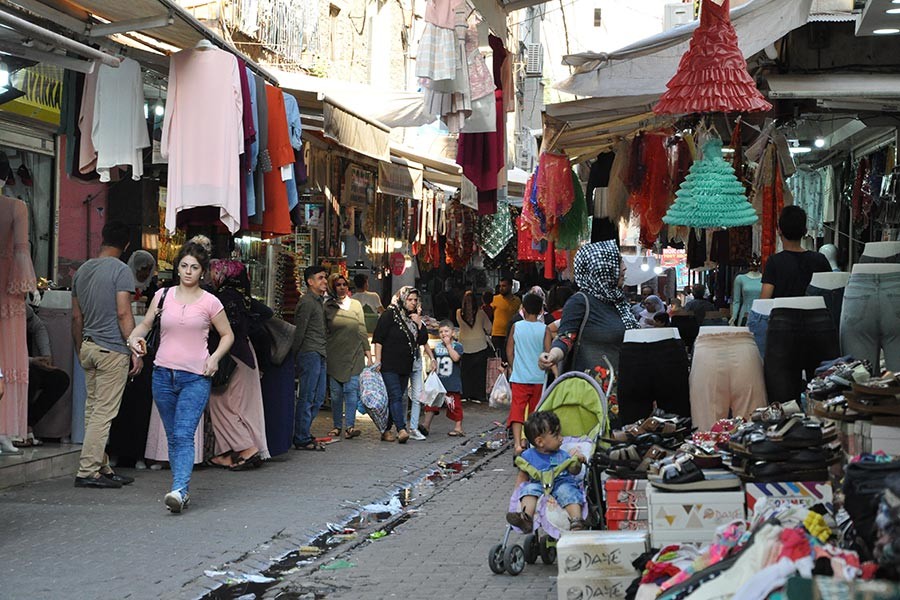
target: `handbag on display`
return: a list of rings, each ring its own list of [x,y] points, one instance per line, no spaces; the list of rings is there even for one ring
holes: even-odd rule
[[[156,310],[152,327],[145,338],[146,346],[146,355],[155,355],[159,345],[160,337],[160,321],[167,292],[169,291],[169,288],[165,288],[163,292]]]
[[[271,339],[270,361],[275,366],[281,366],[291,350],[293,342],[296,326],[277,317],[273,317],[262,322],[262,327],[269,335]]]

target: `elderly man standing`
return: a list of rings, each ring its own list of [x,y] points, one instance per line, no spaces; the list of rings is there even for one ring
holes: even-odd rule
[[[326,332],[324,302],[327,285],[326,268],[321,266],[310,266],[305,269],[304,274],[307,290],[296,307],[295,321],[296,329],[293,344],[300,380],[300,392],[296,408],[293,441],[296,450],[324,451],[325,447],[313,438],[310,431],[312,423],[316,417],[325,398],[327,365],[326,364]]]

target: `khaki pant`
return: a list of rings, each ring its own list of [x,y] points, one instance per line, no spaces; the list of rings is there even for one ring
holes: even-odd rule
[[[708,431],[717,420],[733,416],[748,419],[755,409],[766,406],[766,393],[762,361],[753,336],[749,332],[738,330],[734,332],[698,336],[694,348],[692,369],[689,378],[692,425],[700,431]]]
[[[109,464],[105,449],[108,440],[111,423],[117,415],[128,376],[130,359],[128,355],[106,349],[90,341],[84,341],[78,358],[85,373],[87,395],[85,409],[85,433],[77,477],[91,477]]]

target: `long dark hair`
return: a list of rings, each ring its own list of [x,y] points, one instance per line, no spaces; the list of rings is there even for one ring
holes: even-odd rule
[[[478,307],[475,295],[473,291],[470,290],[465,292],[461,302],[461,313],[462,319],[470,328],[474,327],[477,315]]]

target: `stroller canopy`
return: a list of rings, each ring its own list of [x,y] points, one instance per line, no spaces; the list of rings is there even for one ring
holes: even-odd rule
[[[595,439],[604,431],[607,425],[607,400],[606,395],[596,380],[584,373],[578,372],[568,372],[556,379],[544,392],[537,408],[540,411],[549,411],[555,413],[561,422],[561,435],[571,437],[587,437]]]

